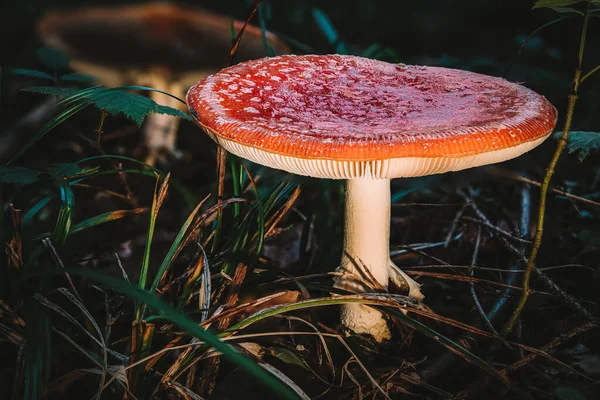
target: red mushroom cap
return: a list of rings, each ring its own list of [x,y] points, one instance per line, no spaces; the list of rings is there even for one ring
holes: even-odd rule
[[[306,175],[335,178],[370,176],[384,178],[421,175],[460,169],[496,162],[515,157],[538,145],[552,132],[556,122],[556,110],[545,98],[526,88],[503,79],[465,71],[434,67],[398,65],[351,56],[337,55],[294,56],[290,55],[249,61],[223,70],[201,81],[191,88],[187,96],[188,105],[199,123],[216,140],[228,150],[258,163]]]

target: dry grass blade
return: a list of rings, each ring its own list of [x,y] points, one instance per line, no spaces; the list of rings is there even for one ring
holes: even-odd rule
[[[268,371],[275,376],[281,381],[291,388],[301,399],[306,400],[312,400],[299,386],[294,383],[292,379],[291,379],[281,371],[270,364],[259,362],[258,364],[263,368]]]
[[[191,268],[191,272],[188,274],[188,278],[184,284],[179,299],[179,308],[181,309],[190,301],[194,286],[201,275],[205,275],[204,270],[208,268],[208,260],[205,252],[201,245],[199,245],[199,254],[195,263]],[[203,299],[204,293],[201,292],[200,309],[207,309],[206,303],[206,299]],[[204,314],[206,311],[203,311],[203,316]]]
[[[10,211],[14,233],[13,236],[9,242],[5,244],[5,251],[8,258],[8,265],[17,270],[19,270],[23,265],[23,260],[21,228],[22,213],[20,209],[15,209],[12,203],[10,205]]]
[[[432,277],[438,279],[450,280],[464,282],[469,282],[487,284],[500,287],[509,288],[517,291],[522,290],[522,288],[515,286],[508,285],[500,282],[467,276],[461,275],[450,274],[433,272],[419,271],[406,271],[407,274],[411,276],[421,276]],[[534,293],[542,293],[547,295],[551,294],[537,291],[531,291]]]
[[[171,266],[182,250],[187,242],[186,233],[190,236],[194,229],[189,229],[190,225],[194,222],[197,214],[202,206],[211,195],[207,195],[204,199],[199,202],[190,214],[182,226],[157,272],[151,287],[152,292],[156,291],[164,282]]]
[[[298,186],[283,206],[268,220],[266,224],[269,227],[265,233],[265,239],[270,237],[274,234],[274,230],[277,225],[293,205],[299,196],[301,192],[300,186]]]
[[[99,368],[103,368],[102,364],[101,364],[90,354],[86,351],[67,335],[56,328],[52,328],[52,330],[68,342],[94,364]],[[133,393],[129,391],[128,385],[121,379],[117,379],[118,372],[112,375],[112,378],[116,379],[117,383],[121,386],[130,397],[132,399],[137,400]],[[106,384],[113,381],[111,378]]]
[[[317,333],[320,341],[325,352],[325,355],[327,359],[328,363],[331,368],[332,378],[335,379],[336,374],[332,356],[323,335],[320,335],[322,332],[314,325],[310,322],[298,317],[292,316],[288,316],[285,318],[292,320],[298,321],[303,323],[307,325]],[[321,380],[329,385],[333,386],[333,383],[328,383],[319,376],[316,376]]]

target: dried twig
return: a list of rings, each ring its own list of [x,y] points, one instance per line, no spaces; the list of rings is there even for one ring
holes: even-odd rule
[[[556,150],[547,169],[541,189],[537,226],[533,244],[527,264],[526,271],[523,277],[523,290],[519,301],[513,313],[503,329],[503,335],[506,336],[510,334],[526,304],[530,294],[529,286],[531,277],[542,241],[545,218],[547,195],[551,179],[555,171],[556,166],[561,155],[567,144],[573,118],[575,107],[578,97],[578,92],[581,76],[583,59],[589,16],[589,11],[591,2],[587,2],[583,25],[581,34],[577,67],[575,71],[571,92],[568,97],[568,105],[566,117],[563,128],[562,135],[559,140]]]

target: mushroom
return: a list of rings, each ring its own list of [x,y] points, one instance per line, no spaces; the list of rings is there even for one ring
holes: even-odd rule
[[[71,11],[47,12],[38,23],[39,34],[46,45],[65,51],[71,58],[70,66],[78,72],[95,76],[102,85],[114,87],[129,85],[149,86],[182,98],[189,87],[199,79],[217,71],[227,65],[232,41],[231,24],[237,33],[245,23],[203,10],[163,3],[110,7],[82,8]],[[151,114],[144,127],[145,144],[150,150],[149,161],[153,161],[160,150],[172,155],[175,151],[178,119],[164,114]],[[260,28],[248,25],[236,54],[236,60],[248,60],[266,56],[265,40],[276,54],[289,53],[289,47],[268,31],[264,37]],[[154,91],[149,95],[158,103],[178,108],[185,107],[182,103],[171,97]]]
[[[228,151],[253,162],[297,174],[320,178],[346,179],[344,244],[339,276],[335,277],[335,287],[352,292],[374,291],[367,283],[372,276],[382,288],[387,288],[390,278],[412,297],[421,300],[420,286],[392,263],[389,254],[390,212],[390,179],[436,174],[499,162],[519,156],[542,143],[552,131],[556,121],[556,109],[543,97],[524,87],[499,78],[448,68],[398,65],[353,56],[337,55],[290,55],[249,61],[223,70],[200,81],[188,91],[187,100],[192,115],[209,136]],[[386,322],[378,310],[359,304],[348,304],[342,307],[341,322],[355,333],[370,333],[378,342],[391,336]]]

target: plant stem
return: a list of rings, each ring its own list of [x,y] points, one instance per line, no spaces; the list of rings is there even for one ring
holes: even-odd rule
[[[590,2],[588,2],[581,34],[577,68],[574,75],[571,92],[568,97],[568,104],[566,117],[563,128],[562,135],[559,139],[557,147],[553,156],[547,168],[541,189],[538,213],[538,221],[534,240],[529,258],[527,264],[523,279],[521,296],[515,310],[503,328],[503,335],[506,336],[511,333],[523,310],[531,293],[530,286],[530,280],[542,241],[545,216],[547,195],[551,179],[555,171],[556,166],[561,155],[567,144],[568,139],[578,95],[579,86],[581,82],[582,64],[589,17],[589,12]]]
[[[224,195],[224,191],[226,168],[227,151],[223,147],[219,145],[217,155],[217,176],[218,180],[217,195],[217,205],[222,204]],[[217,212],[217,218],[214,238],[213,239],[212,248],[214,252],[217,248],[220,237],[220,234],[222,229],[223,217],[223,211],[220,207]]]
[[[107,112],[104,108],[101,113],[101,115],[99,125],[96,132],[97,134],[97,147],[100,148],[101,146],[101,136],[103,132],[103,127],[107,114]]]

